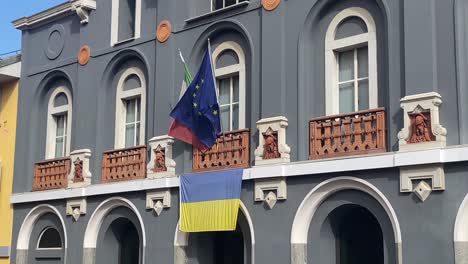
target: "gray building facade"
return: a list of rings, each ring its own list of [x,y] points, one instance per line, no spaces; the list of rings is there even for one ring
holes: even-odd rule
[[[12,23],[22,31],[22,58],[13,196],[14,219],[11,263],[197,263],[294,264],[317,263],[468,263],[468,145],[468,54],[465,50],[468,44],[468,0],[347,0],[201,0],[179,1],[135,0],[74,0]],[[234,232],[185,233],[178,231],[179,211],[179,174],[234,168],[244,168],[238,227]],[[208,154],[193,150],[191,146],[167,136],[171,121],[169,114],[183,92],[184,68],[178,53],[183,54],[191,72],[195,75],[210,39],[225,135]]]

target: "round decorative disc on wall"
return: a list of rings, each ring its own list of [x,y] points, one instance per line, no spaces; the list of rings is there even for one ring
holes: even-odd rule
[[[166,42],[169,38],[171,34],[171,24],[168,20],[165,20],[161,21],[157,28],[156,36],[158,41],[161,43],[162,43]]]
[[[63,26],[61,25],[54,25],[49,29],[48,34],[44,48],[44,51],[46,55],[50,60],[54,60],[55,59],[60,55],[63,50],[65,42],[65,30]]]
[[[89,62],[90,56],[90,47],[86,45],[85,45],[80,48],[78,56],[78,61],[80,65],[85,65]]]
[[[264,9],[268,11],[272,11],[278,7],[281,1],[282,0],[262,0],[262,5]]]

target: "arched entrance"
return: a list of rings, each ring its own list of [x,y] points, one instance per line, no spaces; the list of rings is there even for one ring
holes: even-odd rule
[[[50,264],[66,263],[67,239],[67,235],[63,219],[56,207],[46,204],[35,206],[28,214],[23,222],[19,231],[16,249],[16,264],[37,263],[52,263]]]
[[[185,233],[180,231],[177,225],[174,245],[175,247],[175,264],[250,264],[254,264],[254,251],[255,239],[252,221],[246,208],[241,201],[241,206],[239,210],[237,227],[235,231],[227,232],[214,232],[192,233]]]
[[[398,219],[391,205],[384,195],[374,186],[362,179],[351,177],[338,177],[323,182],[315,187],[305,198],[298,209],[292,226],[291,243],[291,264],[298,264],[313,263],[321,263],[352,264],[356,263],[389,264],[402,264],[401,241],[401,236]]]
[[[85,232],[84,245],[83,263],[90,264],[98,263],[101,264],[134,264],[143,263],[145,258],[145,243],[146,239],[145,230],[141,216],[133,203],[126,199],[119,197],[115,197],[106,200],[99,205],[93,213],[89,221]]]
[[[329,215],[326,220],[330,228],[324,226],[321,230],[322,234],[328,230],[331,231],[335,241],[335,255],[337,264],[375,264],[384,263],[384,244],[382,231],[379,222],[369,210],[359,205],[347,204],[334,209]]]

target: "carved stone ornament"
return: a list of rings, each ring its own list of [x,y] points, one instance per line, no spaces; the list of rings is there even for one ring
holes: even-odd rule
[[[263,133],[264,141],[265,142],[264,147],[263,158],[264,160],[271,159],[275,159],[280,158],[280,154],[278,150],[278,144],[277,133],[272,131],[269,127],[269,131],[268,129],[267,132]]]
[[[89,61],[91,53],[90,48],[89,46],[85,45],[81,47],[78,56],[78,60],[79,64],[83,66],[87,64]]]
[[[91,150],[87,149],[83,149],[79,150],[76,150],[70,153],[71,165],[70,173],[68,176],[68,188],[75,188],[87,186],[91,184],[92,175],[89,169],[89,162],[91,155]]]
[[[154,151],[153,149],[155,158],[154,163],[155,163],[153,171],[157,173],[159,172],[163,172],[167,171],[167,168],[165,164],[165,149],[160,146],[162,145],[158,145],[158,146]]]
[[[83,199],[77,199],[67,200],[66,209],[66,215],[71,216],[75,222],[81,217],[79,216],[86,214],[87,207],[87,203],[86,198],[81,198]]]
[[[73,160],[74,168],[74,175],[73,182],[75,183],[79,182],[83,182],[84,181],[83,174],[83,162],[78,156],[74,162]]]
[[[289,162],[290,160],[290,147],[286,143],[286,129],[288,125],[288,121],[285,117],[279,116],[280,117],[275,117],[263,119],[257,122],[257,127],[259,131],[259,144],[255,152],[255,165],[264,165]]]
[[[172,148],[174,141],[172,137],[165,135],[161,136],[155,137],[149,140],[149,145],[151,150],[151,154],[150,161],[147,166],[147,178],[156,178],[171,177],[175,177],[175,172],[176,162],[172,158]]]
[[[147,192],[146,199],[146,209],[152,209],[156,215],[156,216],[160,216],[164,208],[170,208],[171,206],[171,199],[170,190],[160,190],[156,191],[151,191]]]
[[[256,179],[255,182],[255,202],[264,202],[270,211],[275,206],[278,200],[287,200],[287,188],[286,179],[283,177],[276,177],[278,178]]]
[[[404,117],[404,127],[398,134],[400,151],[412,150],[416,150],[445,147],[447,131],[440,123],[439,116],[439,107],[442,103],[441,97],[438,93],[432,92],[408,96],[401,99],[401,108],[403,109]]]
[[[428,164],[430,165],[425,165],[409,166],[400,168],[400,192],[413,192],[423,203],[433,191],[441,191],[445,190],[445,175],[443,165],[439,164]]]
[[[166,42],[169,38],[171,34],[172,29],[170,21],[166,20],[164,20],[160,22],[157,28],[156,35],[157,40],[161,43],[162,43]]]
[[[267,11],[272,11],[276,9],[279,5],[281,1],[282,0],[263,0],[261,1],[263,8]]]
[[[96,1],[94,0],[72,0],[72,10],[75,11],[80,18],[80,23],[83,24],[87,24],[89,21],[89,14],[91,10],[95,10],[96,8]]]

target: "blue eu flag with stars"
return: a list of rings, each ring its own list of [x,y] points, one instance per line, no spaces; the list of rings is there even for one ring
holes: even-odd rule
[[[178,127],[183,127],[184,132],[171,131],[171,134],[175,137],[188,142],[183,136],[178,137],[177,135],[185,132],[185,137],[187,137],[187,131],[193,138],[192,142],[198,142],[202,144],[192,144],[203,151],[212,147],[216,141],[217,137],[221,132],[220,114],[215,79],[212,62],[210,46],[209,45],[204,55],[203,60],[198,72],[182,97],[169,115],[174,119],[174,123],[178,123]]]

